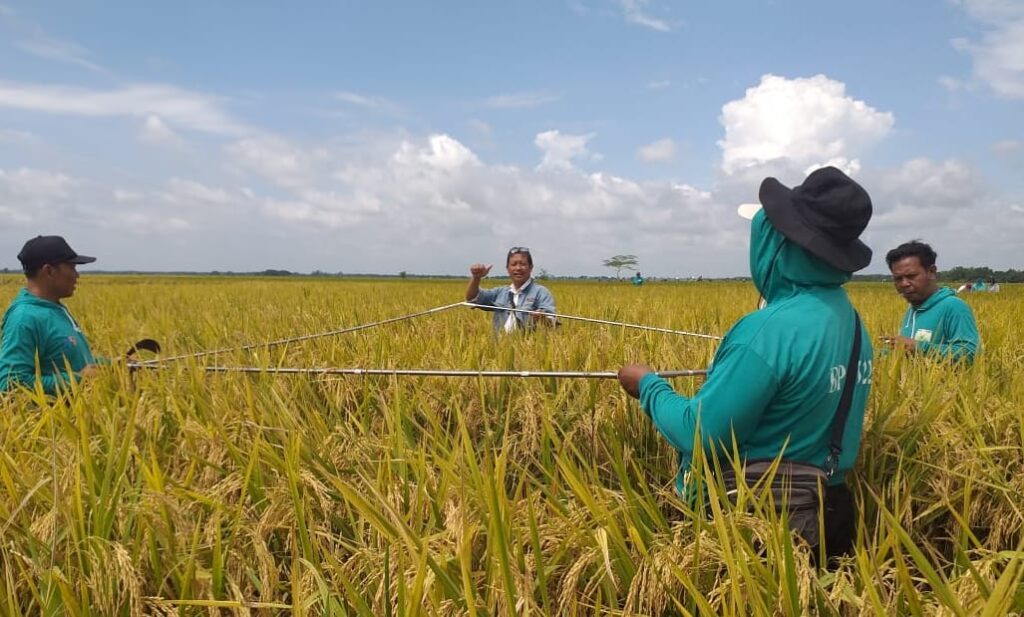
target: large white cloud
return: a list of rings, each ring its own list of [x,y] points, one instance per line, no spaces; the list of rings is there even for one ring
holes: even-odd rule
[[[883,212],[896,209],[902,206],[911,206],[919,208],[958,209],[973,205],[984,193],[984,181],[978,175],[976,171],[964,163],[954,159],[938,162],[925,158],[916,158],[903,163],[899,168],[881,174],[877,181],[877,188],[884,193],[900,201],[893,203],[884,199],[876,210]]]
[[[528,244],[536,249],[542,266],[556,273],[594,273],[605,256],[625,252],[641,254],[643,269],[656,274],[741,274],[745,271],[746,224],[735,216],[735,203],[755,199],[758,182],[773,165],[799,174],[809,157],[801,149],[740,173],[723,175],[713,191],[669,182],[643,182],[605,172],[587,173],[571,162],[587,155],[588,136],[572,136],[553,130],[536,135],[535,142],[542,147],[542,164],[532,168],[488,164],[459,140],[444,134],[399,139],[390,151],[367,147],[378,154],[369,157],[323,146],[300,146],[278,137],[275,145],[284,152],[303,153],[318,162],[302,183],[282,186],[274,166],[250,166],[248,172],[286,189],[283,195],[255,197],[268,223],[297,237],[332,236],[372,258],[377,270],[452,271],[451,263],[465,255],[483,259],[505,245]],[[935,161],[919,157],[890,170],[873,167],[858,170],[858,179],[870,190],[875,202],[875,217],[865,237],[878,253],[873,270],[883,269],[881,253],[911,236],[935,240],[949,259],[964,262],[973,256],[963,249],[965,237],[992,236],[998,213],[1013,214],[1009,203],[986,190],[987,183],[975,168],[955,159]],[[827,136],[849,142],[839,130],[829,125]],[[834,153],[841,157],[852,153],[842,148]]]
[[[744,226],[728,205],[716,204],[711,194],[689,186],[664,182],[639,182],[607,173],[587,173],[571,164],[574,159],[591,155],[585,145],[590,136],[565,135],[555,129],[537,135],[534,142],[542,149],[542,162],[534,169],[485,163],[468,147],[445,133],[399,140],[391,152],[374,155],[319,147],[317,172],[298,184],[281,183],[281,169],[272,165],[242,165],[255,184],[265,179],[285,192],[261,198],[261,214],[277,227],[292,230],[296,236],[326,235],[349,239],[386,271],[387,267],[417,271],[414,255],[426,251],[430,256],[419,265],[427,271],[451,271],[450,261],[476,255],[482,259],[507,244],[530,244],[538,253],[546,268],[557,273],[595,272],[605,256],[621,252],[646,253],[646,258],[662,262],[649,268],[653,272],[708,272],[710,261],[741,272]],[[275,142],[276,150],[294,153],[309,150],[279,138]],[[244,162],[249,153],[247,148],[229,147],[225,153]]]
[[[771,74],[763,76],[758,85],[747,90],[744,97],[724,105],[720,119],[726,134],[719,142],[722,151],[722,168],[726,175],[782,160],[801,168],[837,162],[842,166],[854,164],[855,160],[887,135],[895,121],[891,113],[878,111],[863,101],[847,96],[845,84],[822,75],[805,78],[789,79]]]
[[[973,60],[974,77],[992,88],[997,94],[1009,98],[1024,99],[1024,3],[1017,0],[957,0],[968,15],[983,25],[984,31],[979,39],[960,38],[952,42],[956,48],[969,54]]]
[[[1020,203],[1020,198],[995,190],[981,170],[961,160],[949,159],[938,161],[926,158],[914,158],[892,168],[874,168],[866,170],[858,178],[870,192],[874,206],[874,214],[864,240],[877,251],[872,270],[885,272],[884,253],[902,242],[918,238],[930,243],[940,254],[940,269],[958,265],[987,265],[1000,269],[1019,266],[1019,237],[1024,231],[1024,213],[1014,211],[1014,206]]]
[[[844,83],[822,76],[788,79],[767,75],[740,99],[723,104],[722,172],[708,188],[667,181],[642,181],[607,169],[592,172],[601,159],[590,149],[595,136],[552,128],[533,136],[538,163],[495,164],[452,134],[362,133],[301,140],[254,129],[216,141],[211,150],[190,142],[186,163],[178,152],[157,152],[169,164],[151,177],[80,172],[20,166],[0,170],[0,212],[9,223],[0,239],[12,247],[36,231],[73,232],[75,246],[102,246],[104,268],[257,270],[268,267],[328,271],[455,273],[472,261],[498,261],[508,245],[531,245],[540,266],[556,274],[601,273],[601,260],[615,254],[638,253],[644,273],[656,275],[732,275],[745,273],[747,224],[735,215],[735,204],[756,200],[757,185],[766,174],[797,182],[814,166],[831,162],[854,172],[875,198],[876,215],[865,238],[879,252],[911,236],[935,241],[948,266],[980,259],[1003,266],[1024,226],[1023,202],[995,193],[979,170],[957,159],[914,158],[889,170],[870,163],[870,148],[887,136],[894,117],[846,94]],[[164,111],[130,113],[157,137],[164,128],[183,128],[182,114],[166,116]],[[669,150],[663,143],[650,151],[660,158]]]
[[[874,109],[870,104],[847,95],[844,83],[822,76],[792,80],[767,74],[758,86],[748,89],[743,98],[724,104],[721,117],[726,137],[719,142],[722,149],[722,173],[713,196],[720,202],[756,201],[758,184],[767,175],[795,185],[813,169],[828,164],[839,166],[860,181],[873,197],[874,216],[863,238],[877,253],[869,271],[885,272],[884,252],[911,237],[931,241],[943,257],[943,266],[988,264],[1004,268],[1014,265],[1015,246],[1024,227],[1024,214],[1013,209],[1022,199],[993,190],[991,181],[977,168],[955,157],[939,161],[919,156],[889,168],[869,164],[871,148],[885,139],[895,122],[893,114]],[[1006,142],[999,149],[1012,153],[1014,142]],[[998,2],[988,8],[996,12]]]
[[[26,168],[13,170],[0,169],[0,213],[7,223],[0,232],[0,245],[15,246],[34,235],[55,233],[67,236],[75,246],[90,246],[124,244],[122,234],[126,232],[136,235],[186,230],[191,224],[155,200],[147,204],[145,194],[122,189],[106,190],[97,182],[55,171]],[[0,263],[11,264],[12,255],[0,255]],[[138,254],[145,254],[146,244],[133,247]],[[150,263],[145,267],[158,268],[160,264]]]

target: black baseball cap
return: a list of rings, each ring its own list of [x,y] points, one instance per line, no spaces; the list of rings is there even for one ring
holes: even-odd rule
[[[27,241],[17,257],[24,267],[64,263],[83,264],[95,262],[97,258],[76,253],[61,236],[44,236],[40,235]]]

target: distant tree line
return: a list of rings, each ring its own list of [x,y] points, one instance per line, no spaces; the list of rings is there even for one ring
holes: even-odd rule
[[[994,280],[1001,283],[1017,283],[1024,282],[1024,270],[1019,270],[1011,269],[1003,271],[996,271],[986,267],[966,267],[958,266],[947,271],[939,272],[939,279],[947,281],[974,281],[978,279],[984,279],[985,281]]]
[[[945,282],[962,281],[968,281],[972,282],[981,279],[987,282],[991,280],[1001,283],[1024,283],[1024,270],[1009,269],[1005,270],[994,270],[988,267],[971,267],[957,266],[948,270],[938,272],[938,279]],[[855,275],[855,280],[870,281],[888,281],[892,278],[887,274],[871,274],[869,275]]]
[[[464,278],[463,275],[439,274],[418,274],[402,271],[395,275],[376,273],[356,273],[330,272],[315,270],[308,274],[281,269],[268,269],[260,271],[236,272],[232,271],[163,271],[155,274],[174,275],[189,275],[294,277],[312,276],[317,277],[386,278],[390,277],[431,279],[440,278]],[[958,266],[948,270],[938,272],[938,280],[946,282],[975,281],[982,279],[987,282],[993,280],[1000,283],[1024,283],[1024,270],[1009,269],[1004,271],[994,270],[988,267],[968,267]],[[601,281],[618,280],[618,270],[615,278],[600,275],[558,276],[553,275],[546,270],[540,269],[537,275],[537,279],[594,280]],[[749,280],[750,276],[716,277],[688,276],[690,277],[667,277],[651,278],[647,280],[678,281],[687,281],[718,280],[722,281]],[[890,274],[855,274],[853,278],[858,281],[887,282],[891,280]],[[153,274],[153,272],[128,270],[91,270],[87,273],[104,274],[132,274],[136,275]],[[8,268],[0,268],[0,274],[20,273],[22,269]],[[608,266],[619,269],[618,264]],[[499,275],[494,278],[505,278]]]

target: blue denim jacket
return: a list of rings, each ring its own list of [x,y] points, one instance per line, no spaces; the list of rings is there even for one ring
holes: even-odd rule
[[[514,308],[512,294],[510,286],[506,286],[480,291],[473,303],[496,308],[483,310],[493,310],[493,325],[495,332],[502,332],[510,311],[500,309],[511,308],[548,313],[556,313],[555,303],[552,294],[544,287],[531,279],[523,290],[519,306]],[[518,328],[532,329],[534,325],[531,317],[528,313],[514,312]]]

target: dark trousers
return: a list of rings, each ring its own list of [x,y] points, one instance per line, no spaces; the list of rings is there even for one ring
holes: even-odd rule
[[[856,533],[857,511],[852,494],[845,482],[840,485],[826,487],[824,502],[825,511],[824,516],[825,549],[826,555],[830,559],[851,553]]]

